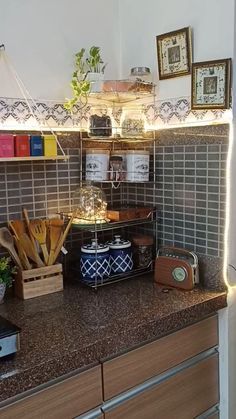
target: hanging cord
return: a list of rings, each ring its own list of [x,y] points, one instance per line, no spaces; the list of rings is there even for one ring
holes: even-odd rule
[[[30,99],[37,110],[39,111],[39,107],[38,105],[32,97],[23,82],[14,68],[8,55],[5,51],[5,46],[1,45],[0,48],[3,46],[3,57],[13,76],[20,90],[20,91],[24,98],[29,109],[31,114],[35,120],[36,123],[43,137],[43,132],[41,128],[40,124],[34,111],[26,95],[28,95],[29,99]],[[47,120],[45,118],[45,122],[50,131],[55,138],[58,146],[63,156],[65,156],[64,150],[62,148],[56,134],[50,126]]]

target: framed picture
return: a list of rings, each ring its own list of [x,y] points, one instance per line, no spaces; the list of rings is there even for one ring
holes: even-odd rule
[[[217,60],[205,62],[193,63],[192,68],[192,78],[191,101],[191,109],[227,109],[230,107],[231,69],[231,59],[223,59],[221,60]]]
[[[181,29],[171,32],[160,35],[156,37],[159,78],[160,80],[165,79],[187,75],[191,73],[192,57],[191,35],[191,31],[190,27],[186,27]]]

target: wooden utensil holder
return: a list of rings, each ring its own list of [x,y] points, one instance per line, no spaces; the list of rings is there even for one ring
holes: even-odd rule
[[[22,299],[28,299],[52,293],[57,292],[63,290],[63,283],[62,264],[54,264],[56,265],[42,267],[29,270],[18,270],[15,281],[15,295]]]

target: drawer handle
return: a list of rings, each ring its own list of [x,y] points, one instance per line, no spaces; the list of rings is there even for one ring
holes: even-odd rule
[[[0,346],[0,351],[3,349],[1,345]]]

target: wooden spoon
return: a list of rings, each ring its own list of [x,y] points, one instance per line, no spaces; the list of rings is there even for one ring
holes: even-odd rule
[[[47,230],[45,221],[39,219],[37,220],[31,220],[29,223],[29,228],[32,235],[38,242],[40,245],[43,253],[45,264],[47,264],[49,255],[48,256],[48,252],[46,244],[46,240]]]
[[[35,262],[38,267],[42,267],[45,266],[43,262],[37,252],[33,246],[32,242],[29,236],[25,233],[24,233],[19,237],[19,241],[28,258],[29,258],[34,262]]]
[[[50,245],[50,251],[48,260],[47,265],[51,265],[53,263],[55,251],[56,248],[63,231],[62,229],[64,224],[64,222],[62,219],[58,219],[54,218],[56,219],[50,219],[49,222]]]
[[[15,250],[14,245],[14,239],[12,235],[7,227],[4,227],[0,228],[0,243],[3,247],[7,249],[14,261],[18,266],[22,271],[23,269],[23,267],[19,258]]]

